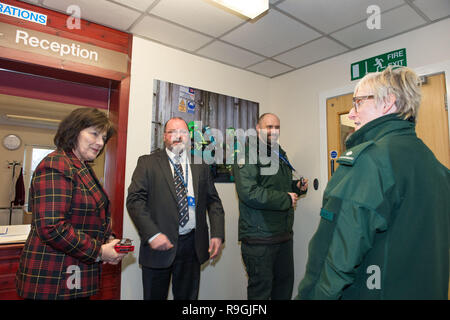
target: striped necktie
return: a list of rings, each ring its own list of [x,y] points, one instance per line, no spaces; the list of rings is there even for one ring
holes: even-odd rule
[[[179,212],[179,223],[181,227],[184,227],[189,220],[189,213],[187,197],[187,190],[181,177],[185,178],[182,167],[180,163],[180,157],[176,155],[174,165],[174,181],[176,193],[178,210]]]

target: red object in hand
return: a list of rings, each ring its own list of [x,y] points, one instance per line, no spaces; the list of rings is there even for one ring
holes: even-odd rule
[[[134,251],[134,247],[132,244],[132,240],[125,238],[126,239],[122,239],[118,244],[117,243],[114,247],[117,253],[127,253],[132,252]]]

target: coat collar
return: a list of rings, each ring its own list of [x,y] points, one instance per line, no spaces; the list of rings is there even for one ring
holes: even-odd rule
[[[176,193],[174,184],[174,180],[170,166],[169,160],[166,149],[160,150],[158,155],[159,159],[159,165],[161,166],[162,172],[168,185],[170,191],[176,202]],[[194,163],[198,162],[193,162],[191,157],[189,164],[193,181],[194,195],[195,198],[198,199],[198,187],[200,170],[199,166]]]
[[[246,147],[247,148],[246,152],[249,156],[254,153],[250,152],[251,148],[256,148],[256,154],[258,161],[261,155],[262,156],[260,153],[260,148],[263,144],[263,146],[262,150],[266,150],[266,155],[267,157],[271,157],[273,148],[272,148],[268,145],[258,138],[255,140],[248,139]],[[282,147],[280,146],[282,145],[277,144],[277,152],[282,155],[282,156],[287,157],[286,153]],[[250,159],[246,159],[246,161],[250,161]]]
[[[415,134],[415,123],[409,120],[405,120],[398,114],[390,114],[378,118],[366,124],[358,130],[353,133],[349,138],[346,143],[347,150],[355,146],[360,144],[371,140],[376,141],[393,132],[397,132],[400,134]]]
[[[106,207],[108,204],[108,199],[105,191],[102,186],[99,182],[92,169],[88,163],[85,163],[79,160],[73,152],[67,152],[63,151],[64,153],[71,162],[73,166],[77,169],[77,173],[83,183],[90,192],[99,207]]]

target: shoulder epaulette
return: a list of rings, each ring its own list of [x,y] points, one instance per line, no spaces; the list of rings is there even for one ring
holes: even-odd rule
[[[374,141],[370,140],[370,141],[365,142],[358,145],[352,148],[347,150],[344,154],[337,159],[337,162],[340,164],[352,166],[356,161],[360,154],[362,154],[370,145],[374,144]]]

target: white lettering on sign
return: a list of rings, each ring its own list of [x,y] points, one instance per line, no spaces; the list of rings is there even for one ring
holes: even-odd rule
[[[399,58],[403,57],[403,51],[401,50],[397,51],[396,51],[388,54],[388,59],[390,60],[395,58]]]
[[[52,42],[46,39],[40,39],[33,36],[29,36],[28,32],[21,30],[17,30],[16,35],[16,39],[15,41],[17,44],[22,43],[27,46],[38,47],[44,50],[50,50],[57,53],[62,57],[70,55],[97,62],[98,60],[98,52],[86,49],[77,44],[73,43],[70,45],[66,44],[62,44],[54,41]]]
[[[44,25],[48,24],[47,23],[47,15],[46,15],[28,10],[3,3],[0,2],[0,14],[2,14],[10,16],[28,21]]]

